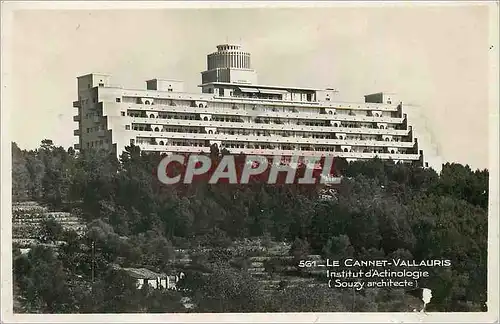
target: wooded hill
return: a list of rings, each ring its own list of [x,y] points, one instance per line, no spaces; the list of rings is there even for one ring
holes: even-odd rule
[[[318,311],[407,311],[400,303],[405,291],[390,289],[371,289],[356,293],[328,288],[284,287],[272,294],[266,293],[256,280],[244,268],[231,265],[228,247],[245,238],[262,238],[291,244],[290,254],[296,259],[311,254],[333,259],[351,256],[361,259],[401,257],[407,259],[451,259],[452,267],[429,269],[431,276],[420,281],[419,286],[432,288],[433,297],[427,311],[484,311],[486,299],[487,257],[488,170],[474,170],[459,164],[444,164],[441,174],[415,165],[395,163],[378,159],[348,163],[337,159],[336,166],[345,178],[337,189],[336,200],[319,200],[317,190],[304,190],[299,186],[277,186],[259,183],[248,185],[213,185],[198,183],[192,185],[161,186],[153,174],[161,158],[159,154],[143,154],[136,146],[128,147],[119,159],[103,151],[87,151],[80,153],[54,146],[51,140],[44,140],[38,149],[29,151],[12,144],[13,201],[37,201],[52,210],[72,213],[85,221],[89,228],[83,236],[64,230],[54,230],[53,240],[67,241],[56,253],[45,246],[34,247],[24,256],[14,246],[14,289],[19,301],[17,312],[165,312],[186,311],[179,302],[182,295],[189,294],[198,311],[211,312]],[[154,271],[168,272],[178,249],[199,249],[205,247],[212,251],[198,262],[206,276],[194,270],[185,283],[185,292],[166,292],[135,289],[132,281],[125,275],[112,269],[113,264],[147,267]],[[96,246],[94,280],[92,284],[90,248],[93,241]],[[214,150],[211,155],[216,160],[222,154]],[[276,271],[276,266],[266,265],[268,271]]]

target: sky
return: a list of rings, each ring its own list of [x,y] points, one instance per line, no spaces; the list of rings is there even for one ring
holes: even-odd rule
[[[252,67],[256,70],[261,84],[330,88],[338,89],[338,101],[362,102],[365,94],[382,91],[395,92],[404,103],[420,106],[427,119],[444,161],[468,164],[474,168],[488,168],[489,84],[489,7],[482,5],[397,6],[393,5],[308,8],[269,8],[98,10],[23,10],[14,11],[8,48],[11,59],[9,84],[10,137],[23,149],[37,148],[43,138],[52,139],[56,145],[68,147],[77,142],[72,132],[79,127],[72,117],[78,113],[71,103],[77,99],[76,77],[91,72],[112,74],[111,83],[129,88],[144,89],[146,79],[161,78],[184,80],[187,91],[200,92],[201,73],[206,67],[206,55],[216,50],[216,45],[228,42],[241,44],[251,55]]]

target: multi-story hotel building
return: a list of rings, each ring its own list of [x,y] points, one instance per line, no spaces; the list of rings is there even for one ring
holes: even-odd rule
[[[418,162],[439,172],[442,166],[436,149],[426,131],[425,126],[417,108],[406,106],[392,93],[377,93],[366,95],[361,103],[335,101],[336,91],[332,89],[321,89],[259,85],[256,71],[251,68],[250,54],[237,45],[226,44],[217,46],[217,51],[207,56],[207,70],[202,73],[201,93],[186,93],[182,81],[159,79],[147,80],[145,89],[140,90],[111,86],[110,75],[94,73],[78,77],[78,100],[73,103],[79,114],[73,117],[80,127],[73,132],[79,139],[76,149],[104,148],[114,150],[118,155],[130,144],[138,145],[143,151],[167,152],[209,152],[213,143],[234,153],[290,156],[294,155],[307,156],[331,155],[351,159],[370,159],[376,157],[403,162]]]

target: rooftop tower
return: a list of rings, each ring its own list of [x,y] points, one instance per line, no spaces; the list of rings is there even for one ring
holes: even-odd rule
[[[243,51],[240,45],[234,44],[223,44],[217,46],[217,51],[207,55],[207,70],[201,73],[202,75],[202,84],[217,82],[244,84],[257,84],[257,75],[255,70],[251,69],[251,58],[250,53]]]

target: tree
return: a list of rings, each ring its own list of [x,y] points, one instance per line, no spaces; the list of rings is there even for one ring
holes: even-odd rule
[[[326,244],[323,250],[325,257],[326,257],[338,260],[344,259],[353,256],[355,251],[353,247],[350,242],[348,235],[340,235],[338,236],[334,236],[329,239]]]
[[[218,312],[222,313],[229,312],[255,312],[260,311],[265,303],[265,298],[263,293],[257,282],[249,274],[227,267],[222,266],[216,268],[206,279],[202,280],[205,283],[199,283],[195,286],[187,286],[193,293],[193,297],[194,303],[198,305],[198,312]]]
[[[12,143],[12,195],[13,201],[22,201],[28,199],[29,195],[30,175],[28,169],[26,165],[26,160],[23,152],[19,148],[16,143]]]
[[[299,238],[296,238],[293,243],[291,247],[289,252],[292,257],[293,255],[294,262],[298,264],[300,260],[302,260],[306,259],[310,252],[310,246],[308,242]]]
[[[303,285],[299,285],[292,288],[286,288],[283,290],[279,291],[270,298],[277,303],[274,306],[276,312],[341,312],[350,311],[344,305],[342,294],[340,291],[328,288],[327,286],[308,287]]]
[[[39,234],[42,241],[43,242],[54,242],[62,238],[63,230],[63,229],[62,225],[52,218],[49,218],[42,221],[41,226],[40,234]]]
[[[71,312],[71,306],[69,303],[69,289],[67,285],[67,276],[64,271],[62,264],[55,256],[51,249],[41,246],[36,246],[31,249],[27,256],[21,256],[15,260],[14,274],[15,280],[19,285],[23,296],[25,297],[28,310],[34,310],[38,309],[44,312],[50,313]]]
[[[100,281],[94,285],[97,295],[102,297],[98,299],[99,303],[95,307],[97,308],[95,312],[110,313],[120,313],[141,312],[141,301],[144,295],[136,286],[136,281],[123,270],[108,269]]]
[[[216,184],[163,185],[156,179],[156,168],[162,155],[144,152],[134,145],[127,147],[120,160],[104,151],[86,150],[79,153],[59,147],[45,139],[37,150],[21,150],[13,143],[13,201],[31,199],[56,210],[66,208],[89,223],[87,233],[81,238],[74,232],[63,231],[60,225],[46,220],[41,228],[47,241],[65,241],[55,255],[36,250],[28,255],[20,255],[20,249],[13,249],[15,293],[26,298],[17,309],[36,312],[162,311],[175,310],[184,311],[175,294],[135,289],[125,273],[108,272],[111,264],[129,267],[148,267],[164,272],[180,265],[172,261],[179,252],[184,260],[190,257],[193,261],[182,266],[198,271],[195,280],[187,280],[186,284],[200,311],[250,311],[323,310],[396,311],[407,310],[404,291],[367,290],[360,293],[294,285],[292,280],[277,292],[263,292],[259,282],[243,271],[231,269],[229,265],[245,270],[251,255],[261,255],[260,246],[249,250],[240,238],[261,238],[268,243],[293,242],[289,252],[295,263],[313,253],[334,259],[353,257],[359,259],[389,258],[416,259],[451,259],[452,267],[432,267],[430,277],[419,280],[419,284],[433,289],[433,300],[428,309],[440,311],[468,311],[485,309],[487,280],[488,172],[457,164],[446,164],[440,174],[422,167],[377,159],[347,163],[344,158],[336,162],[334,170],[345,176],[341,184],[335,186],[336,200],[319,201],[317,188],[300,185],[268,185],[257,178],[247,185]],[[272,259],[263,266],[271,273],[280,272],[282,264]],[[211,146],[212,162],[220,161],[222,152],[215,146]],[[57,280],[53,296],[46,286]]]

